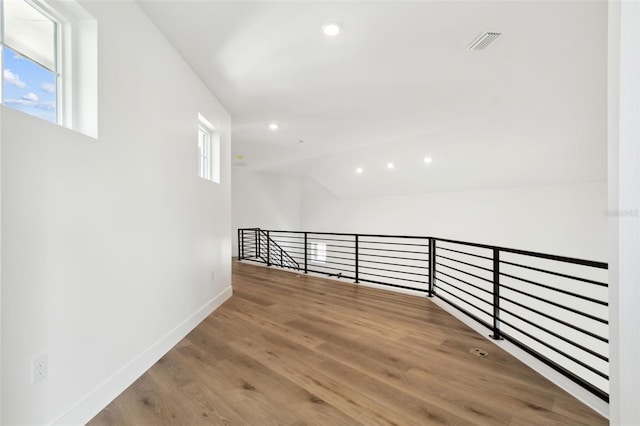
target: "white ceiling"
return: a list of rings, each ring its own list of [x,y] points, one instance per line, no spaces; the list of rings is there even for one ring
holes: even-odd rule
[[[442,2],[356,1],[277,1],[138,1],[147,14],[232,114],[232,156],[242,155],[247,170],[310,176],[341,197],[519,186],[606,180],[607,1],[446,1]],[[484,51],[470,51],[465,48],[479,35],[488,29],[504,33]],[[338,21],[344,30],[338,37],[328,38],[320,31],[323,24]],[[267,128],[272,120],[281,126],[276,132]],[[430,166],[422,162],[425,155],[434,158]],[[388,161],[396,163],[393,172],[385,168]],[[364,174],[355,174],[356,167],[363,167]]]

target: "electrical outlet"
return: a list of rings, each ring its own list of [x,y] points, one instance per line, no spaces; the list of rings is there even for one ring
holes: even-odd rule
[[[44,354],[34,359],[32,363],[32,383],[34,384],[42,380],[48,376],[48,355]]]
[[[214,281],[215,279],[215,271],[212,271],[211,274],[211,280]]]

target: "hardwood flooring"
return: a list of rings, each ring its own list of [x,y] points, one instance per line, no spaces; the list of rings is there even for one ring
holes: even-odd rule
[[[233,261],[233,297],[203,322],[89,423],[93,426],[110,425],[438,425],[604,425],[606,420],[435,305],[426,298],[397,294]],[[489,352],[483,358],[469,352],[474,347]]]

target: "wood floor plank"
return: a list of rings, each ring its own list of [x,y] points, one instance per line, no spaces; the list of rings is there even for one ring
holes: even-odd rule
[[[91,421],[90,426],[115,425],[381,425],[606,425],[606,420],[424,297],[401,294],[238,262],[233,262],[233,283],[234,295]],[[476,346],[490,353],[481,359],[468,351]]]

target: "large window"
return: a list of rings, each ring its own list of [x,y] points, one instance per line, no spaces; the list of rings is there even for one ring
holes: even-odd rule
[[[198,174],[201,178],[212,181],[216,183],[220,183],[220,138],[218,133],[214,127],[202,116],[198,114]]]
[[[1,90],[2,94],[2,103],[7,106],[52,122],[61,122],[60,75],[59,44],[59,23],[37,3],[25,0],[0,0],[2,21],[0,25],[0,40],[2,71],[3,78]]]

